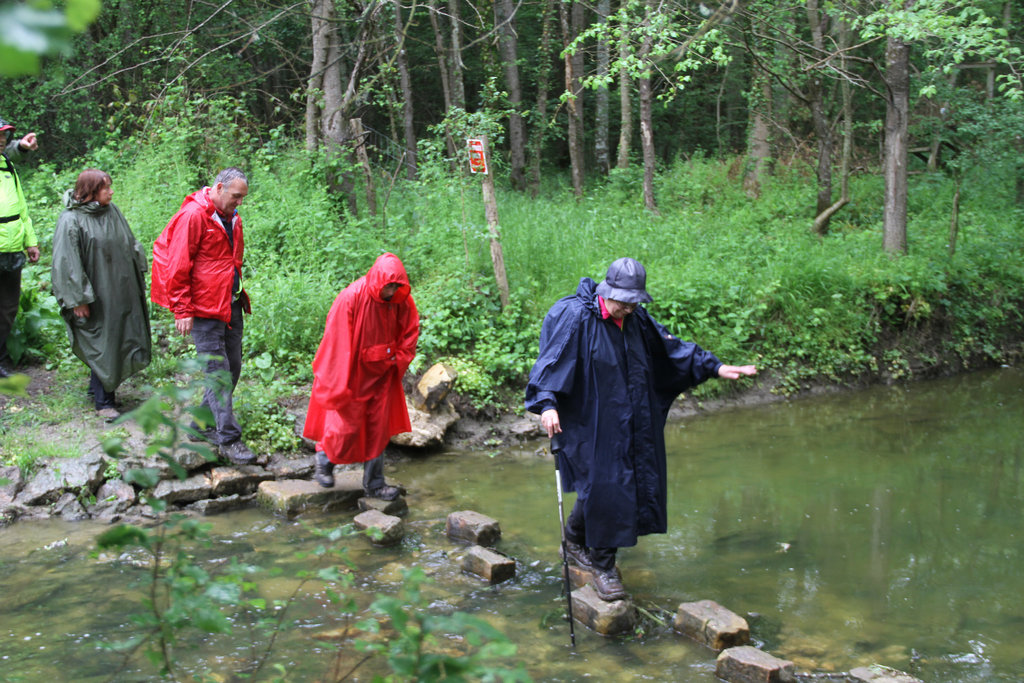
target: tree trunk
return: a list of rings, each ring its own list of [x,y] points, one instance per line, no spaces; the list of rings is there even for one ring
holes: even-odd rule
[[[549,83],[549,71],[552,43],[552,28],[553,0],[545,0],[541,17],[541,37],[538,58],[537,85],[537,96],[534,121],[532,125],[530,147],[530,195],[536,199],[539,191],[542,149],[547,123],[547,107]]]
[[[429,0],[428,4],[430,20],[435,39],[434,49],[438,62],[438,68],[441,80],[442,92],[445,108],[445,117],[451,113],[453,103],[449,67],[449,54],[441,27],[436,0]],[[453,159],[457,156],[457,149],[450,131],[446,126],[445,132],[446,144],[448,156]],[[458,164],[453,163],[453,172]]]
[[[328,52],[331,39],[333,14],[333,0],[315,0],[311,13],[311,29],[312,63],[307,88],[305,123],[305,143],[307,151],[312,152],[316,151],[320,137],[320,117],[322,92]]]
[[[885,183],[883,217],[883,249],[891,253],[907,253],[907,204],[908,182],[907,166],[908,146],[909,84],[909,45],[897,37],[889,36],[886,46],[886,72],[885,77],[888,94],[886,105],[883,174]]]
[[[369,213],[373,216],[377,216],[377,206],[373,170],[366,148],[366,135],[360,119],[356,118],[350,120],[350,136],[355,149],[355,154],[363,171],[364,177],[366,201]]]
[[[585,177],[586,161],[586,149],[584,140],[587,129],[584,116],[584,89],[582,82],[585,73],[584,50],[579,48],[572,56],[572,91],[576,96],[574,107],[577,120],[576,125],[580,155],[579,156],[581,184]],[[588,6],[578,0],[571,3],[571,41],[581,34],[586,25],[585,13]]]
[[[755,62],[752,66],[752,83],[749,110],[747,163],[743,184],[747,197],[756,198],[760,196],[762,175],[766,173],[771,154],[769,121],[771,116],[772,89],[769,75]]]
[[[644,170],[643,181],[643,192],[645,208],[655,214],[659,213],[654,194],[654,175],[656,164],[656,155],[654,147],[652,119],[652,103],[651,80],[649,74],[639,78],[639,94],[641,137]]]
[[[603,175],[607,175],[610,169],[609,146],[609,93],[608,88],[604,83],[609,72],[610,56],[609,41],[601,37],[597,44],[596,74],[602,81],[595,94],[595,135],[594,146],[597,171]],[[610,0],[598,0],[597,8],[598,20],[601,24],[606,24],[610,11]]]
[[[520,191],[525,190],[525,125],[521,114],[522,94],[517,63],[517,40],[513,22],[516,8],[513,0],[495,0],[493,6],[496,30],[498,34],[498,50],[502,63],[509,102],[513,110],[509,119],[510,169],[510,179],[513,189]]]
[[[489,141],[486,136],[482,136],[484,152],[488,173],[481,175],[483,201],[490,239],[490,248],[494,273],[501,303],[503,309],[507,308],[510,302],[510,296],[500,237],[498,211],[493,176],[493,167],[491,162]]]
[[[405,145],[406,163],[406,172],[408,180],[415,180],[417,171],[417,144],[414,123],[413,96],[405,46],[406,28],[403,22],[401,0],[394,0],[394,27],[397,50],[396,61],[403,100],[402,106],[403,116],[403,129]]]
[[[574,88],[575,81],[573,56],[567,53],[564,57],[565,87],[568,94],[567,106],[568,126],[568,141],[573,189],[576,198],[580,199],[583,195],[583,170],[581,132],[579,123],[577,94]],[[563,49],[567,48],[572,41],[569,24],[568,11],[564,2],[559,2],[559,17],[563,43]]]
[[[451,22],[451,77],[452,99],[453,106],[465,110],[466,102],[463,75],[464,68],[461,55],[462,48],[461,39],[460,5],[458,0],[448,0],[449,21]]]
[[[617,160],[616,167],[620,169],[628,169],[629,163],[632,135],[631,76],[626,68],[621,68],[619,75],[620,119],[620,131],[617,152]],[[629,53],[628,36],[622,35],[619,47],[619,56],[624,62]]]
[[[955,178],[955,190],[952,205],[948,245],[948,252],[951,257],[955,254],[959,225],[958,221],[961,190],[961,179],[959,176]]]
[[[815,134],[818,144],[818,155],[816,172],[817,180],[817,197],[814,228],[819,236],[828,232],[830,214],[826,214],[832,203],[832,165],[833,143],[832,131],[825,111],[824,92],[821,75],[815,72],[810,75],[808,87],[808,98]],[[824,42],[818,0],[807,0],[806,10],[812,41],[817,54],[824,54]]]

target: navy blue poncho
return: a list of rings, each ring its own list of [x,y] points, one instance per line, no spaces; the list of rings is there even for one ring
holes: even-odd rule
[[[621,330],[611,319],[602,319],[593,280],[582,278],[575,295],[558,300],[547,314],[542,325],[539,356],[530,373],[524,406],[537,415],[550,408],[558,409],[561,426],[559,463],[564,491],[576,491],[583,502],[587,547],[611,548],[634,546],[640,535],[667,531],[666,461],[664,427],[671,404],[680,393],[717,375],[721,361],[692,342],[679,341],[641,307],[626,317]]]

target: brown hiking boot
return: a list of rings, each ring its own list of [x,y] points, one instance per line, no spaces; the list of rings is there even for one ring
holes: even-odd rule
[[[604,601],[609,602],[628,598],[628,594],[625,590],[619,573],[617,567],[607,571],[602,571],[598,570],[594,572],[592,584],[598,596]]]
[[[584,547],[566,538],[564,547],[565,551],[565,556],[568,561],[579,567],[592,572],[594,569],[589,553]]]

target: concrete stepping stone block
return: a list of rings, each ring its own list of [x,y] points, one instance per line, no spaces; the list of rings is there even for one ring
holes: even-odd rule
[[[211,497],[212,489],[209,477],[205,474],[190,476],[185,480],[173,479],[167,479],[159,482],[153,491],[153,497],[168,503],[189,503]]]
[[[479,545],[470,547],[462,562],[462,570],[481,577],[493,585],[512,579],[515,575],[515,560],[502,554]]]
[[[256,465],[217,466],[211,470],[209,474],[213,497],[229,496],[235,494],[246,495],[256,491],[260,483],[275,479],[275,475]]]
[[[379,530],[382,534],[379,539],[372,539],[375,544],[387,546],[397,544],[404,536],[404,524],[399,517],[386,514],[378,510],[367,510],[355,516],[353,520],[355,527],[360,530],[375,529]]]
[[[492,546],[500,539],[501,533],[498,521],[480,513],[469,510],[450,513],[447,518],[446,525],[446,534],[453,540],[465,541],[471,544],[486,546]]]
[[[909,674],[893,669],[879,665],[873,665],[868,667],[859,667],[854,669],[849,672],[849,679],[856,683],[923,683],[921,680]]]
[[[793,662],[777,658],[755,647],[744,645],[723,650],[718,656],[716,664],[716,676],[730,683],[796,683]]]
[[[313,481],[301,479],[290,479],[261,482],[257,492],[257,501],[260,506],[275,512],[290,517],[304,511],[313,510],[328,511],[356,508],[358,499],[364,496],[361,471],[335,471],[335,486],[326,489]]]
[[[748,623],[742,618],[712,600],[702,600],[697,602],[683,603],[678,606],[674,622],[675,630],[718,652],[726,648],[744,645],[750,642],[750,633]]]
[[[385,514],[402,517],[408,513],[408,505],[404,497],[400,496],[394,500],[388,501],[378,498],[364,496],[357,501],[360,511],[377,510]]]
[[[597,594],[591,585],[588,584],[579,589],[572,591],[573,618],[580,624],[602,635],[614,635],[628,632],[633,630],[638,620],[638,612],[630,600],[604,601]]]

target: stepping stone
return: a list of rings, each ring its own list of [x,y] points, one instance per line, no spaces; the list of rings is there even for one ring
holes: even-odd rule
[[[492,546],[500,539],[501,533],[498,521],[474,511],[467,510],[450,513],[446,522],[446,534],[453,540],[459,540],[482,546]]]
[[[378,498],[369,497],[363,496],[358,501],[358,506],[361,511],[373,510],[377,510],[385,514],[402,517],[407,514],[409,509],[406,501],[404,497],[400,496],[394,500],[388,501]]]
[[[717,657],[716,676],[730,683],[795,683],[794,666],[793,662],[776,658],[770,654],[751,646],[739,646],[723,650]]]
[[[213,496],[218,497],[236,494],[245,495],[256,491],[260,483],[275,479],[274,475],[263,468],[255,465],[237,465],[231,466],[214,467],[209,474]]]
[[[486,579],[492,586],[515,577],[515,560],[497,552],[478,545],[473,545],[462,560],[462,570]]]
[[[717,651],[750,643],[749,625],[744,619],[711,600],[679,604],[674,622],[675,630]]]
[[[404,524],[399,517],[388,515],[378,510],[368,510],[355,516],[353,523],[358,530],[376,529],[380,531],[382,536],[378,539],[372,538],[374,544],[386,546],[398,543],[404,536]]]
[[[335,485],[329,489],[309,480],[291,479],[261,482],[257,494],[257,502],[263,507],[277,513],[291,517],[301,512],[312,510],[327,512],[338,510],[356,508],[358,499],[364,496],[361,470],[335,472]]]
[[[637,610],[630,600],[621,600],[608,602],[601,599],[590,584],[572,592],[573,617],[579,623],[602,635],[613,635],[632,631],[638,620]]]
[[[168,503],[191,503],[211,496],[212,488],[209,477],[205,474],[191,476],[185,480],[173,479],[166,479],[159,482],[153,491],[153,497]]]
[[[909,674],[887,667],[879,665],[872,665],[868,667],[859,667],[854,669],[849,672],[849,679],[856,683],[923,683],[921,680]]]

